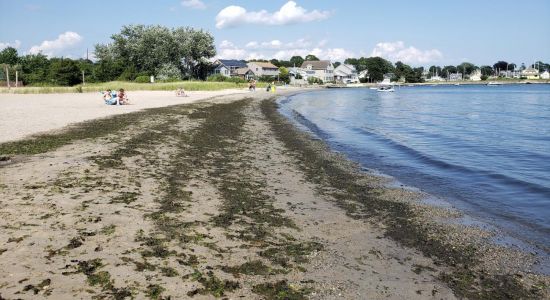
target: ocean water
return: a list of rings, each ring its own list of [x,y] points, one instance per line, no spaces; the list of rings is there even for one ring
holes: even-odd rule
[[[383,93],[364,88],[348,89],[327,89],[299,94],[280,100],[281,112],[301,126],[324,140],[335,150],[358,162],[365,168],[394,177],[397,182],[425,191],[440,201],[464,211],[467,216],[463,222],[498,230],[499,238],[495,241],[516,246],[534,246],[539,254],[548,257],[550,246],[550,85],[461,86],[400,87],[393,93]]]

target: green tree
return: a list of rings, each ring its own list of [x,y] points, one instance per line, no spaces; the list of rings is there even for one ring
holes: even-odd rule
[[[499,61],[493,65],[493,67],[497,72],[500,71],[505,71],[509,65],[506,61]]]
[[[290,58],[290,62],[293,68],[294,67],[301,67],[302,63],[303,65],[304,59],[300,56],[293,56]]]
[[[464,62],[457,66],[458,72],[462,73],[465,75],[470,75],[477,67],[473,64],[468,62]]]
[[[279,80],[284,82],[286,83],[290,83],[289,71],[286,67],[282,66],[280,67],[279,68]]]
[[[429,77],[440,75],[442,74],[442,68],[438,66],[433,65],[429,67]]]
[[[373,81],[382,81],[384,77],[384,74],[390,73],[394,72],[394,68],[392,63],[380,57],[371,57],[367,58],[361,57],[357,62],[359,66],[364,66],[364,69],[368,69],[370,79]]]
[[[319,61],[320,59],[315,56],[316,55],[310,54],[306,56],[304,60],[307,61]]]
[[[12,47],[8,47],[0,51],[0,64],[15,65],[19,63],[19,58],[18,53],[16,49]]]
[[[21,79],[26,85],[31,84],[43,83],[47,82],[50,64],[50,60],[43,54],[39,53],[34,55],[26,55],[20,58],[21,69],[22,69]]]
[[[122,63],[127,71],[130,66],[134,67],[137,74],[152,74],[156,75],[163,65],[169,64],[177,67],[183,76],[187,76],[204,79],[209,65],[205,60],[212,57],[216,54],[213,36],[202,30],[198,30],[188,27],[180,27],[171,29],[158,25],[153,26],[137,25],[123,26],[120,33],[112,35],[112,43],[105,45],[96,45],[95,53],[100,63],[104,61]],[[103,72],[110,77],[110,72]],[[108,68],[102,67],[104,71]]]
[[[480,67],[481,74],[488,77],[493,75],[493,67],[485,65]]]
[[[82,82],[81,73],[77,63],[73,60],[69,59],[63,59],[55,58],[51,60],[51,64],[49,70],[48,78],[51,83],[56,85],[67,86],[72,86],[78,84]]]
[[[337,62],[339,61],[333,63],[334,68],[336,68],[341,65],[341,62]]]

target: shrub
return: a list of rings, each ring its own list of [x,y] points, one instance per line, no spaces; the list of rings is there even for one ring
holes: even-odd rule
[[[308,79],[308,83],[311,84],[323,84],[323,81],[321,79],[314,77],[309,77]]]
[[[150,76],[142,75],[137,77],[136,76],[135,82],[140,83],[149,83],[150,81]]]
[[[170,80],[171,79],[180,80],[181,78],[181,73],[178,67],[173,64],[166,63],[157,69],[157,78],[162,81]]]
[[[487,75],[483,75],[480,77],[482,81],[484,81],[488,79],[488,76]]]

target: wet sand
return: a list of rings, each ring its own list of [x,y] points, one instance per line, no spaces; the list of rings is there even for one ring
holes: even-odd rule
[[[454,211],[422,205],[418,201],[422,195],[406,189],[386,187],[387,180],[359,172],[354,164],[331,152],[321,143],[296,130],[278,114],[271,93],[257,92],[244,95],[224,95],[196,103],[157,108],[85,123],[86,132],[73,133],[80,125],[74,125],[47,135],[0,145],[0,228],[0,299],[84,299],[95,298],[208,299],[217,297],[255,299],[387,299],[524,298],[545,298],[548,294],[548,277],[530,273],[529,269],[535,262],[528,255],[482,242],[491,235],[474,228],[437,222],[461,215]]]

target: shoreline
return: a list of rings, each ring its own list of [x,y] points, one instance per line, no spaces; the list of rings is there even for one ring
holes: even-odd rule
[[[355,164],[332,152],[321,142],[298,130],[279,114],[270,94],[258,92],[253,94],[224,96],[198,103],[156,108],[94,120],[29,140],[0,144],[0,154],[13,157],[12,161],[0,166],[0,193],[3,206],[0,223],[6,230],[0,265],[12,274],[0,274],[0,293],[3,297],[62,296],[94,295],[107,297],[144,295],[258,297],[270,298],[282,293],[288,297],[320,299],[339,297],[355,299],[393,296],[412,299],[465,297],[504,296],[536,298],[547,296],[548,278],[519,270],[530,258],[509,251],[480,244],[487,236],[482,232],[458,226],[443,227],[431,219],[452,217],[453,212],[421,205],[415,201],[419,195],[404,189],[383,187],[384,179],[361,173]],[[119,129],[106,132],[97,127]],[[481,262],[473,257],[484,253]],[[15,265],[5,265],[9,261],[18,261]]]

